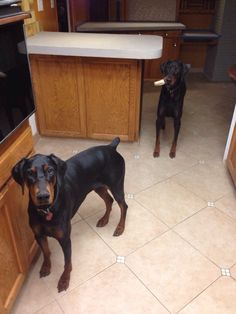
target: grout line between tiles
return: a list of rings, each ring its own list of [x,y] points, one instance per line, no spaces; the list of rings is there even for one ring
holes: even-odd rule
[[[223,276],[220,276],[217,278],[209,285],[199,293],[192,299],[191,300],[191,301],[185,304],[181,309],[176,312],[176,314],[180,312],[181,311],[190,304],[202,294],[217,281]]]
[[[140,201],[136,200],[135,200],[136,202],[150,213],[156,218],[159,220],[168,227],[169,230],[171,230],[180,224],[197,214],[201,211],[202,211],[208,207],[207,205],[201,208],[192,214],[182,220],[176,224],[172,226],[170,226],[162,220],[156,215],[152,212],[144,205],[138,202]]]
[[[200,253],[201,256],[205,257],[208,261],[212,263],[220,270],[221,267],[218,265],[212,260],[207,256],[204,254],[190,242],[182,236],[176,231],[173,229],[171,230],[183,240],[187,243],[195,250]]]
[[[137,279],[145,288],[162,306],[170,313],[172,313],[169,310],[157,297],[145,284],[137,275],[129,266],[130,265],[125,264],[125,265],[129,270]]]
[[[55,300],[58,301],[63,298],[67,296],[69,294],[73,292],[73,291],[86,283],[96,277],[100,274],[102,273],[116,264],[116,262],[115,262],[111,264],[100,271],[99,271],[90,277],[85,280],[81,282],[77,285],[67,292],[60,296],[59,294],[58,297],[55,297]]]

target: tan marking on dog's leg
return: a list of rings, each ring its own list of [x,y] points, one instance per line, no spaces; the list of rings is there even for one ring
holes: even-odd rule
[[[118,203],[121,211],[121,215],[120,220],[114,233],[113,236],[120,236],[124,231],[125,227],[125,223],[127,211],[128,206],[127,205],[125,202],[125,201],[120,202],[122,203]]]
[[[40,278],[43,277],[48,276],[50,274],[51,266],[51,262],[50,257],[51,253],[49,249],[47,237],[45,236],[43,236],[40,241],[40,246],[43,252],[44,260],[40,270]]]
[[[170,150],[169,157],[171,158],[175,158],[176,154],[176,149],[177,145],[176,142],[173,142]]]
[[[99,227],[104,227],[109,221],[109,219],[110,213],[112,209],[112,205],[114,200],[113,199],[107,191],[108,190],[104,187],[101,187],[95,190],[95,191],[104,201],[106,205],[106,211],[103,217],[99,219],[96,226]]]
[[[64,271],[61,276],[59,280],[57,288],[58,288],[58,292],[65,291],[69,286],[70,278],[70,274],[72,270],[72,264],[73,263],[70,262],[66,263],[64,267]]]

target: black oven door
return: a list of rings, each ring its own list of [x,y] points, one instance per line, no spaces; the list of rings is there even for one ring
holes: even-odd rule
[[[28,63],[28,60],[25,42],[22,22],[18,22],[16,23],[11,23],[0,26],[0,143],[26,119],[35,111],[33,99],[31,81]]]

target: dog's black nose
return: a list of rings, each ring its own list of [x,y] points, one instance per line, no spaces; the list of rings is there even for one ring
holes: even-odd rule
[[[47,192],[41,192],[37,194],[37,199],[40,201],[46,201],[50,198],[50,194]]]

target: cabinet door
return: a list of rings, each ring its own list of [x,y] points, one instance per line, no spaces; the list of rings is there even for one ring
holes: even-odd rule
[[[20,186],[19,186],[12,178],[8,184],[8,211],[9,215],[12,225],[17,244],[18,252],[24,272],[26,272],[30,265],[38,247],[34,239],[33,233],[29,225],[28,213],[27,208],[28,210],[28,191],[26,187],[23,196],[22,194],[22,190]]]
[[[145,65],[144,78],[151,79],[157,79],[155,80],[162,78],[162,75],[160,71],[160,65],[164,62],[168,61],[169,60],[174,60],[179,58],[180,46],[180,32],[175,31],[177,32],[164,32],[161,34],[155,32],[153,35],[158,35],[163,37],[163,48],[162,57],[158,59],[148,60],[145,61]]]
[[[85,126],[85,113],[83,103],[80,102],[80,91],[78,88],[77,63],[77,58],[73,57],[52,56],[38,55],[31,55],[30,59],[32,71],[33,84],[36,98],[37,112],[37,121],[40,134],[44,135],[65,136],[79,136],[84,137],[86,133]]]
[[[234,182],[234,183],[236,187],[236,128],[235,126],[232,138],[228,155],[227,160],[227,165],[230,173]]]
[[[85,100],[87,113],[87,134],[89,138],[100,139],[112,139],[117,135],[123,140],[133,141],[138,139],[139,132],[138,126],[140,117],[141,77],[141,61],[134,60],[120,59],[86,58],[82,58],[83,71],[84,75]]]
[[[10,220],[9,210],[8,195],[8,191],[6,187],[5,190],[0,193],[0,253],[1,262],[0,265],[0,296],[1,302],[3,309],[3,313],[7,313],[10,309],[18,291],[23,282],[24,277],[23,272],[23,264],[20,257],[18,250],[16,239],[14,235],[13,227]]]

